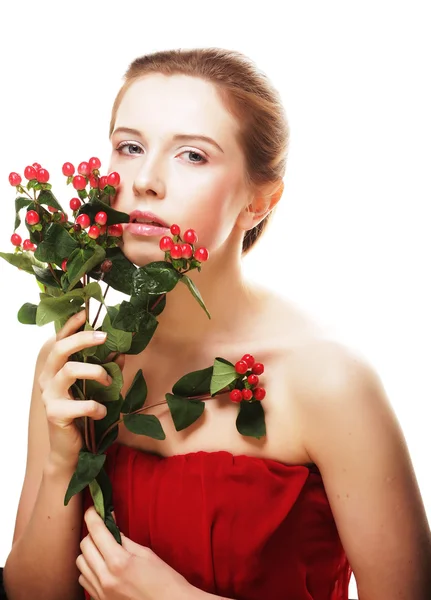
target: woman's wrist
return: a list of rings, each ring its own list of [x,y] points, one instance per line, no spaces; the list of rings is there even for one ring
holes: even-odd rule
[[[78,456],[74,459],[67,458],[67,459],[58,454],[54,452],[50,451],[45,462],[44,471],[45,474],[51,476],[67,476],[70,478],[76,470],[76,466],[78,462]]]

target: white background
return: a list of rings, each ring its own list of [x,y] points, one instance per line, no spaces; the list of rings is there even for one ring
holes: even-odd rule
[[[1,195],[0,250],[9,252],[14,219],[14,190],[8,185],[8,174],[38,160],[51,172],[56,194],[66,207],[69,197],[60,166],[67,160],[77,163],[97,154],[105,166],[109,155],[108,132],[111,105],[128,64],[138,56],[155,50],[181,47],[214,46],[240,50],[251,57],[282,93],[292,134],[284,196],[265,238],[244,262],[248,273],[293,300],[333,330],[334,334],[367,356],[379,372],[405,434],[427,511],[431,516],[430,436],[429,432],[431,301],[429,278],[431,241],[429,219],[431,142],[430,77],[431,36],[427,2],[258,2],[128,2],[6,2],[1,10],[1,138],[0,189]],[[24,302],[38,302],[38,289],[33,278],[0,260],[1,343],[0,348],[1,395],[0,444],[1,476],[0,515],[0,566],[9,552],[26,459],[27,421],[35,359],[42,342],[53,334],[53,325],[42,328],[18,324],[16,313]],[[352,581],[351,597],[357,597]]]

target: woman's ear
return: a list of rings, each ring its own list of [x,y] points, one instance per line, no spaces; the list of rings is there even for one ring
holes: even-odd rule
[[[238,216],[237,225],[242,229],[247,231],[255,227],[260,222],[270,213],[280,200],[284,190],[284,184],[283,180],[279,180],[274,184],[273,182],[262,187],[256,193],[251,203],[246,205]]]

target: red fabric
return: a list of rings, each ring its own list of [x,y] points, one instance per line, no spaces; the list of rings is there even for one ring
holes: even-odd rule
[[[347,600],[351,570],[341,544],[319,471],[314,467],[286,465],[273,460],[244,456],[235,456],[226,451],[208,452],[201,451],[169,457],[161,457],[115,443],[107,451],[106,468],[113,485],[113,503],[118,526],[123,533],[134,541],[151,549],[195,586],[207,592],[236,600]],[[84,495],[84,508],[88,508],[93,502],[87,490]],[[82,537],[88,534],[83,522]]]

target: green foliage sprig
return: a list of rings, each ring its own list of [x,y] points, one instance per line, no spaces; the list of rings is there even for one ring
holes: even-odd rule
[[[78,463],[65,495],[64,504],[88,486],[97,511],[117,541],[121,543],[120,533],[112,515],[113,509],[111,484],[104,468],[106,449],[116,441],[121,421],[130,432],[162,441],[166,437],[159,419],[145,411],[157,405],[146,405],[147,386],[142,370],[137,372],[125,396],[121,394],[123,383],[122,371],[113,359],[107,359],[113,354],[139,354],[147,347],[158,326],[157,318],[165,308],[167,294],[180,283],[185,285],[209,318],[210,314],[195,284],[186,274],[193,269],[199,269],[209,256],[205,247],[196,248],[197,233],[189,228],[182,237],[178,225],[170,226],[172,237],[165,235],[159,240],[164,259],[138,268],[123,253],[119,245],[123,231],[122,224],[129,223],[130,216],[113,208],[111,204],[121,179],[117,172],[100,177],[100,160],[93,156],[89,161],[80,163],[76,175],[74,165],[66,162],[61,170],[78,195],[68,203],[74,215],[71,219],[53,194],[48,171],[36,163],[25,168],[26,185],[18,173],[10,173],[9,182],[16,188],[14,232],[10,239],[16,250],[11,253],[0,252],[0,256],[13,266],[35,277],[41,291],[39,304],[24,303],[18,311],[18,319],[21,323],[41,326],[53,321],[57,333],[71,316],[85,308],[86,314],[85,330],[94,330],[102,307],[107,310],[102,325],[96,330],[108,333],[104,343],[75,353],[72,360],[102,365],[113,380],[107,387],[94,380],[77,380],[72,387],[75,397],[82,400],[93,399],[105,406],[108,414],[100,421],[84,417],[83,435],[85,442],[79,454]],[[243,435],[259,438],[266,435],[264,413],[261,402],[265,396],[265,389],[257,385],[265,367],[247,354],[234,364],[220,357],[215,358],[213,365],[184,375],[165,396],[176,430],[181,431],[196,422],[205,410],[205,401],[228,392],[230,399],[238,404],[237,430]],[[117,306],[107,306],[105,300],[110,287],[130,297]],[[28,237],[24,241],[16,231],[21,223],[21,213],[24,209]],[[90,298],[100,303],[93,324],[89,320]],[[102,280],[107,286],[103,294],[100,284]]]

